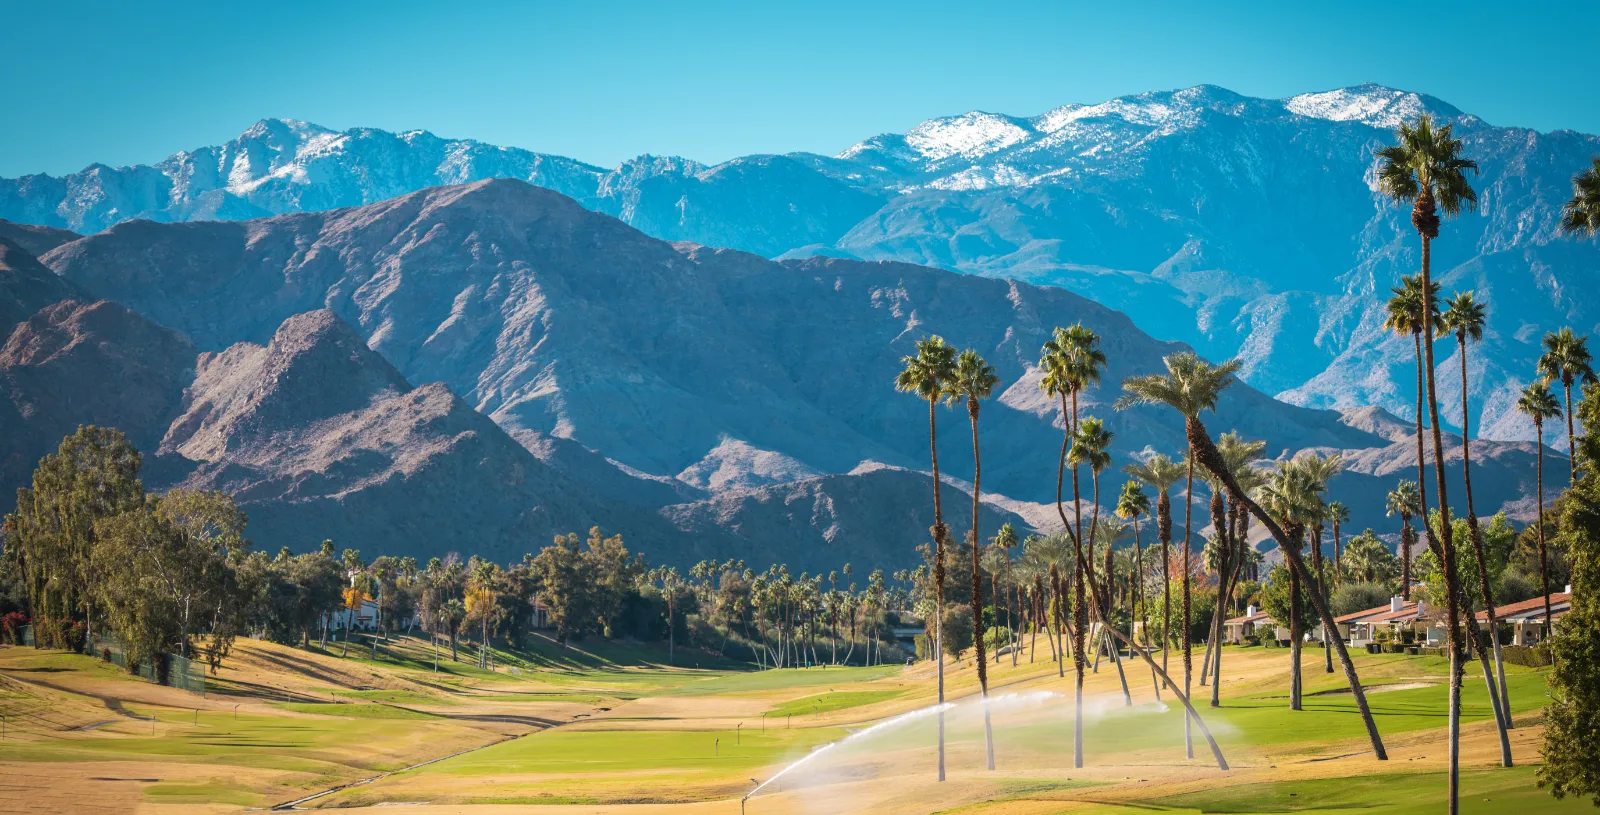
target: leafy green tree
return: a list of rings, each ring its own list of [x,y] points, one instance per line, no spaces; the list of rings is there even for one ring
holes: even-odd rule
[[[1401,576],[1401,565],[1399,559],[1389,550],[1387,545],[1370,529],[1366,529],[1361,534],[1350,540],[1344,555],[1343,574],[1355,581],[1367,584],[1379,584],[1385,586],[1387,592],[1393,592],[1394,581]],[[1385,594],[1385,600],[1391,595]]]
[[[1350,581],[1341,583],[1331,596],[1330,603],[1335,614],[1340,615],[1350,614],[1368,609],[1387,606],[1392,595],[1390,585],[1383,583]]]
[[[974,646],[974,625],[969,605],[952,603],[946,606],[942,616],[944,629],[943,651],[958,663],[966,651]]]
[[[98,610],[95,590],[110,566],[98,557],[98,522],[143,506],[144,488],[138,477],[142,458],[119,430],[84,425],[63,440],[57,451],[43,458],[33,476],[31,488],[18,489],[18,508],[8,519],[10,526],[9,545],[16,547],[13,557],[36,617],[57,621],[75,617],[85,622],[91,639]],[[39,626],[47,635],[54,627]],[[48,643],[65,648],[66,642]]]
[[[1600,438],[1592,429],[1600,426],[1600,390],[1593,386],[1586,388],[1580,412],[1586,430],[1579,453],[1585,459],[1584,476],[1570,492],[1560,517],[1560,524],[1571,549],[1573,591],[1570,610],[1546,641],[1555,661],[1549,677],[1549,702],[1545,708],[1544,763],[1538,771],[1540,786],[1547,786],[1555,797],[1588,796],[1600,807],[1600,708],[1600,468]]]

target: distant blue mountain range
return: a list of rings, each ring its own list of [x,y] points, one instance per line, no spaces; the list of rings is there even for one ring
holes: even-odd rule
[[[1409,418],[1415,394],[1410,344],[1385,335],[1380,308],[1388,288],[1417,266],[1417,243],[1404,211],[1386,204],[1374,191],[1372,154],[1399,122],[1426,111],[1453,122],[1479,165],[1480,210],[1448,224],[1435,247],[1435,273],[1448,291],[1471,288],[1490,304],[1490,331],[1470,352],[1475,434],[1502,439],[1531,439],[1532,429],[1511,409],[1515,392],[1530,374],[1542,332],[1566,324],[1588,333],[1600,325],[1600,243],[1563,238],[1555,227],[1573,175],[1600,151],[1600,136],[1495,126],[1426,95],[1367,85],[1276,100],[1250,98],[1212,86],[1142,94],[1091,105],[1067,105],[1029,119],[979,112],[925,121],[906,133],[875,136],[833,157],[805,153],[749,156],[708,167],[682,158],[643,156],[610,170],[555,156],[412,131],[400,133],[361,128],[340,132],[290,120],[263,120],[227,144],[178,153],[153,166],[92,166],[74,175],[0,180],[0,219],[93,232],[135,217],[159,221],[234,220],[368,204],[431,186],[507,176],[551,188],[656,237],[745,250],[770,257],[828,256],[902,261],[1065,287],[1125,313],[1157,338],[1184,341],[1213,358],[1241,356],[1248,382],[1291,403],[1317,407],[1377,405]],[[1440,346],[1440,384],[1449,405],[1459,398],[1459,361],[1450,345]]]

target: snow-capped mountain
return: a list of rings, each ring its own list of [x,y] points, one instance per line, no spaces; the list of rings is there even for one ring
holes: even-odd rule
[[[561,157],[435,136],[424,131],[330,130],[299,122],[266,119],[227,144],[176,154],[158,165],[112,169],[98,164],[70,176],[0,180],[0,218],[93,232],[124,220],[228,220],[366,204],[434,185],[508,176],[551,188],[658,237],[790,257],[817,255],[903,261],[1064,287],[1124,311],[1152,335],[1189,343],[1211,357],[1243,356],[1248,382],[1297,405],[1341,408],[1372,404],[1409,417],[1415,395],[1410,346],[1382,332],[1381,300],[1402,274],[1415,271],[1418,249],[1404,210],[1382,200],[1375,190],[1372,153],[1398,124],[1424,111],[1454,123],[1479,167],[1480,210],[1448,223],[1434,249],[1435,273],[1447,290],[1472,289],[1490,305],[1491,325],[1484,342],[1470,349],[1475,431],[1494,438],[1530,438],[1531,431],[1509,407],[1528,376],[1543,331],[1568,324],[1586,333],[1600,326],[1592,269],[1600,267],[1600,244],[1561,237],[1556,224],[1572,178],[1600,148],[1595,135],[1493,126],[1433,97],[1370,84],[1262,100],[1209,85],[1064,106],[1030,118],[978,112],[928,120],[903,133],[871,137],[835,155],[750,156],[710,166],[679,158],[644,156],[608,170]],[[1459,395],[1459,359],[1442,345],[1440,386]]]

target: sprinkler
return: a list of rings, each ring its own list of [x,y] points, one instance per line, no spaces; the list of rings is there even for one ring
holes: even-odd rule
[[[736,745],[742,744],[742,721],[736,725]]]
[[[741,815],[744,815],[746,802],[748,798],[752,796],[756,790],[760,789],[761,783],[757,779],[751,778],[750,781],[756,785],[754,789],[741,798],[740,803],[741,811]]]

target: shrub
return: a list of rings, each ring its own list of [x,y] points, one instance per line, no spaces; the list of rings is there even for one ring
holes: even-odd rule
[[[1527,667],[1545,667],[1553,664],[1552,656],[1548,644],[1541,644],[1533,646],[1503,645],[1502,650],[1503,659],[1507,662]]]
[[[1329,600],[1335,617],[1388,604],[1391,595],[1389,586],[1380,583],[1360,582],[1351,582],[1339,586]]]

